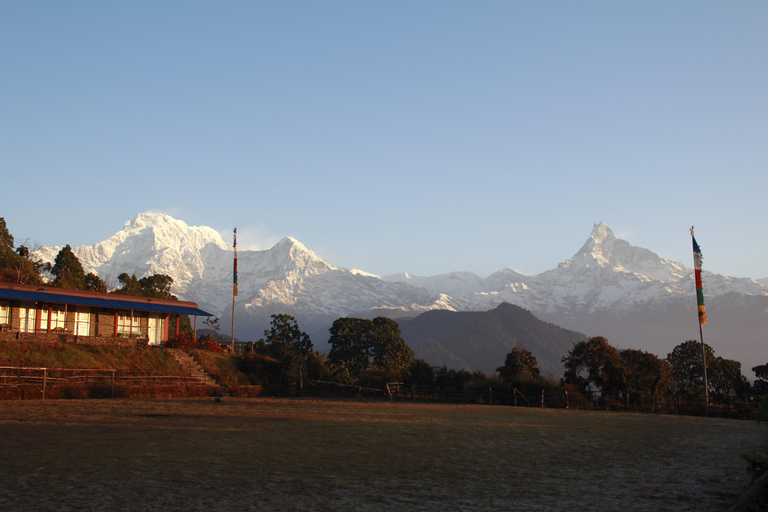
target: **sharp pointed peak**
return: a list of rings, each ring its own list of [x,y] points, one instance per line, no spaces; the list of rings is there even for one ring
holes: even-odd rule
[[[590,237],[592,239],[599,243],[611,239],[615,238],[614,233],[606,223],[602,221],[594,225]]]

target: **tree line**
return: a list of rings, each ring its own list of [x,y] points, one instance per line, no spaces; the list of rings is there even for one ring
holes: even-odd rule
[[[439,388],[445,392],[459,392],[474,388],[498,387],[517,390],[534,396],[544,390],[571,390],[625,397],[640,395],[674,395],[689,399],[696,399],[703,391],[702,344],[691,340],[679,344],[663,359],[651,353],[634,349],[618,349],[601,336],[576,343],[562,359],[565,370],[561,379],[541,375],[536,357],[523,346],[515,347],[507,354],[503,365],[497,368],[495,375],[487,376],[482,372],[431,366],[426,361],[415,358],[412,349],[403,341],[397,321],[381,317],[372,320],[359,318],[338,318],[330,329],[330,350],[326,356],[316,352],[308,335],[300,329],[295,317],[282,314],[271,316],[271,326],[257,342],[248,344],[241,361],[247,374],[266,376],[267,359],[280,368],[280,394],[290,394],[309,380],[323,380],[362,387],[381,388],[386,384],[397,382],[407,385]],[[740,362],[717,357],[710,346],[706,345],[709,393],[713,400],[725,401],[732,397],[768,394],[768,364],[755,367],[756,380],[753,385],[742,375]],[[258,382],[276,391],[274,386],[262,379]]]

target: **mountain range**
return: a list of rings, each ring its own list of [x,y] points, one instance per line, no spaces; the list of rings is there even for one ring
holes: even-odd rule
[[[484,278],[467,271],[424,277],[401,274],[382,276],[330,264],[292,237],[285,237],[269,249],[260,251],[238,250],[238,289],[235,313],[237,338],[256,340],[268,326],[271,313],[292,314],[321,351],[327,346],[328,328],[335,319],[344,316],[408,318],[436,310],[451,312],[488,312],[505,303],[529,310],[537,318],[572,331],[604,336],[617,347],[647,350],[663,357],[682,341],[699,338],[693,269],[617,238],[605,223],[596,224],[583,246],[571,258],[551,270],[529,277],[506,267]],[[233,250],[212,227],[192,226],[166,215],[145,211],[126,223],[122,230],[106,240],[93,245],[73,248],[87,273],[92,271],[114,287],[117,275],[124,272],[138,276],[160,273],[174,277],[173,293],[221,317],[221,325],[230,326],[232,311],[232,270]],[[704,326],[705,341],[722,357],[740,360],[747,375],[751,367],[768,362],[768,279],[735,278],[704,271],[703,275],[709,323]],[[41,247],[36,256],[52,262],[61,247]],[[463,361],[469,370],[477,366],[443,346],[443,356]]]

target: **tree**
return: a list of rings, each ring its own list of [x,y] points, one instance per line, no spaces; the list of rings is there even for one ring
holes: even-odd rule
[[[623,361],[624,373],[623,379],[626,392],[634,394],[636,393],[653,394],[666,392],[671,385],[672,378],[670,368],[666,361],[651,353],[634,349],[627,349],[619,351]]]
[[[433,386],[435,383],[435,369],[424,360],[423,359],[413,360],[408,371],[408,375],[405,379],[405,383],[409,384],[425,386]]]
[[[716,357],[708,369],[708,379],[709,389],[712,395],[721,401],[727,400],[729,396],[738,395],[742,395],[748,393],[750,389],[749,383],[743,375],[741,371],[741,363],[737,361]]]
[[[566,369],[563,381],[566,384],[574,385],[583,390],[588,391],[592,390],[604,393],[612,393],[623,391],[624,387],[623,379],[624,375],[623,361],[617,349],[608,343],[604,337],[594,337],[587,341],[577,342],[566,357],[562,360]]]
[[[406,376],[413,359],[413,351],[407,346],[402,338],[399,326],[395,321],[382,317],[378,317],[373,320],[354,318],[338,318],[330,329],[331,336],[329,342],[332,346],[328,359],[332,364],[343,368],[354,382],[375,385],[381,385],[388,381],[400,380]]]
[[[136,296],[141,296],[143,295],[141,287],[135,275],[130,275],[124,272],[118,276],[118,281],[121,285],[121,287],[113,291],[112,293]]]
[[[14,238],[8,230],[5,219],[2,217],[0,217],[0,253],[9,252],[13,252],[14,244]]]
[[[411,348],[407,346],[401,335],[399,325],[396,321],[383,317],[378,317],[373,320],[373,370],[378,374],[382,380],[401,380],[406,373],[413,360],[414,354]]]
[[[370,365],[372,346],[372,322],[366,319],[352,318],[340,318],[335,321],[330,329],[331,336],[329,342],[332,347],[329,354],[329,362],[336,365],[342,365],[349,374],[351,379],[355,380],[366,373]]]
[[[79,260],[68,244],[60,250],[56,257],[51,271],[54,277],[53,284],[58,287],[81,290],[85,290],[85,273]]]
[[[177,300],[177,297],[170,292],[173,282],[172,277],[162,274],[156,274],[137,279],[135,275],[129,275],[126,273],[122,273],[118,276],[118,280],[122,286],[113,293],[120,294],[158,298],[172,300]]]
[[[154,275],[146,276],[138,281],[139,287],[143,296],[174,300],[178,299],[175,295],[171,294],[171,289],[173,282],[172,277],[162,274],[156,274]]]
[[[754,388],[755,394],[760,395],[768,395],[768,363],[751,368],[756,377],[754,384]]]
[[[203,323],[209,331],[206,336],[209,339],[214,339],[217,341],[221,341],[220,334],[220,319],[215,316],[211,316],[203,318]],[[253,343],[249,342],[251,352],[253,349]]]
[[[14,252],[14,238],[8,230],[4,218],[0,218],[0,281],[24,284],[43,284],[43,279],[41,273],[43,270],[50,269],[50,265],[43,262],[37,259],[33,259],[27,246],[21,244]]]
[[[276,391],[280,392],[284,378],[295,380],[297,375],[301,394],[303,394],[303,388],[306,358],[312,353],[313,345],[308,335],[300,330],[296,319],[292,316],[285,314],[272,314],[271,319],[271,328],[264,331],[265,341],[265,347],[272,357],[274,357],[280,361],[280,372],[277,380]]]
[[[500,376],[505,379],[508,383],[516,379],[529,380],[534,377],[538,377],[540,374],[536,357],[528,350],[524,347],[520,346],[516,346],[507,354],[504,365],[496,369]]]
[[[264,331],[265,343],[273,356],[279,358],[290,352],[303,356],[311,353],[313,349],[313,345],[308,335],[300,330],[296,319],[292,316],[285,314],[273,314],[271,317],[271,325],[270,329]]]
[[[666,359],[671,368],[673,379],[678,392],[691,396],[697,395],[703,391],[703,384],[704,378],[702,346],[701,343],[693,340],[689,340],[676,346],[671,353],[668,354]],[[704,349],[706,356],[706,361],[708,369],[715,361],[714,351],[710,346],[705,344]]]
[[[85,290],[106,293],[107,291],[107,286],[105,282],[94,273],[90,271],[85,277]]]

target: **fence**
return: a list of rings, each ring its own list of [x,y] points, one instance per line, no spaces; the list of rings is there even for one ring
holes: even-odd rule
[[[755,398],[730,396],[723,400],[711,400],[707,403],[703,397],[687,397],[676,394],[642,394],[622,393],[610,394],[598,392],[566,390],[541,390],[534,393],[529,391],[524,393],[515,388],[471,387],[461,390],[443,390],[434,386],[419,386],[400,383],[391,383],[386,385],[391,399],[447,403],[478,403],[524,407],[553,408],[577,410],[591,410],[637,412],[660,414],[705,415],[728,418],[754,419],[756,406]]]
[[[182,387],[188,385],[201,385],[198,378],[187,375],[169,375],[153,372],[132,371],[108,369],[72,369],[50,368],[14,367],[0,367],[0,388],[6,391],[11,388],[19,388],[32,390],[33,398],[45,399],[46,393],[57,387],[66,386],[80,386],[89,387],[100,386],[110,397],[114,397],[116,387],[160,386],[173,386]]]

